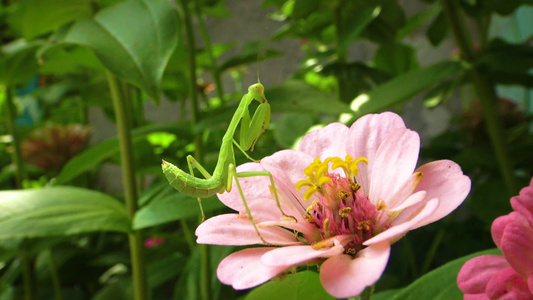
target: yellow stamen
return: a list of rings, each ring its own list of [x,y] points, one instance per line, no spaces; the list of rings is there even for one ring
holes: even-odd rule
[[[368,220],[360,222],[359,222],[357,226],[358,229],[363,231],[367,231],[370,230],[370,221]]]
[[[351,207],[344,207],[339,210],[339,215],[344,218],[350,217],[349,216],[349,212],[353,211]]]
[[[318,188],[315,186],[310,187],[306,192],[305,192],[303,196],[304,200],[308,200],[314,193],[318,191]]]
[[[383,199],[379,199],[377,205],[376,204],[376,209],[379,211],[383,210],[387,208]]]

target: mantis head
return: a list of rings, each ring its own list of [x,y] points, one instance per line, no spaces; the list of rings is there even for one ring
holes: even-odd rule
[[[258,83],[251,85],[248,90],[248,91],[252,96],[254,99],[263,103],[267,102],[267,101],[264,94],[264,88],[262,84]]]

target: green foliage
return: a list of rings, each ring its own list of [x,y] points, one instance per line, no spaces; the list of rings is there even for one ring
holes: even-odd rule
[[[0,235],[1,239],[12,238],[45,237],[52,236],[71,235],[90,232],[103,231],[109,231],[130,232],[130,222],[125,209],[121,204],[111,197],[102,193],[78,188],[66,187],[49,188],[19,191],[0,191],[0,224],[3,229]]]
[[[280,280],[273,280],[255,289],[247,295],[246,300],[273,299],[273,298],[288,299],[335,299],[326,292],[322,286],[317,272],[309,271],[303,271],[295,274],[290,274]]]
[[[130,0],[101,11],[91,19],[80,20],[71,27],[64,37],[64,42],[82,45],[90,48],[107,68],[120,78],[141,88],[150,96],[155,103],[159,103],[160,93],[160,82],[166,65],[176,45],[178,24],[176,15],[168,1],[161,0],[153,1]]]

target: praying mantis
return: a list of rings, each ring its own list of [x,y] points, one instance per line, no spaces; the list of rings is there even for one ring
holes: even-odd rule
[[[169,162],[163,160],[162,165],[163,172],[171,185],[180,192],[193,197],[197,197],[203,221],[205,217],[201,202],[201,198],[209,197],[215,194],[231,191],[233,178],[234,178],[249,219],[263,243],[268,244],[261,235],[254,221],[240,185],[238,178],[261,176],[268,176],[270,181],[277,205],[283,215],[289,217],[282,211],[272,175],[269,171],[237,172],[233,144],[252,160],[246,153],[247,149],[253,151],[256,142],[269,125],[271,112],[269,103],[264,95],[264,88],[262,84],[257,83],[250,86],[247,93],[242,98],[237,109],[232,118],[228,128],[222,139],[217,163],[212,175],[207,172],[191,155],[187,156],[187,161],[190,173],[185,172]],[[248,108],[254,100],[260,103],[252,118]],[[240,126],[240,139],[238,144],[233,138],[239,124]],[[194,177],[193,165],[197,168],[205,178]]]

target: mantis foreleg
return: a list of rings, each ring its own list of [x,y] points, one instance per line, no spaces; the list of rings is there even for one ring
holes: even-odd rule
[[[239,142],[242,149],[246,150],[251,149],[253,151],[256,142],[261,134],[265,131],[269,124],[271,112],[270,105],[266,102],[259,105],[251,119],[249,114],[247,106],[242,117],[240,124],[240,138]]]

